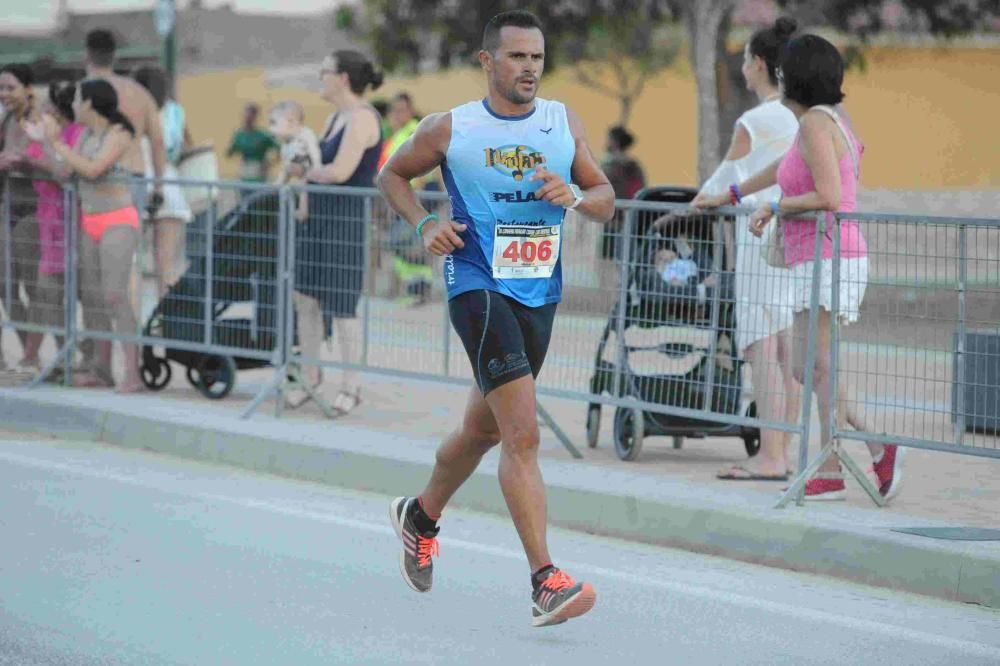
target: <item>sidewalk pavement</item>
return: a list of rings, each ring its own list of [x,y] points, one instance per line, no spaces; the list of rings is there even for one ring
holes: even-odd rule
[[[542,428],[542,466],[547,484],[550,520],[561,526],[871,584],[1000,608],[1000,542],[943,541],[894,532],[894,527],[1000,527],[1000,461],[923,451],[908,451],[903,492],[888,509],[877,509],[850,480],[848,501],[774,510],[780,484],[716,481],[713,474],[722,467],[746,459],[739,439],[685,440],[683,449],[673,450],[670,438],[649,438],[638,462],[618,462],[610,438],[611,408],[605,408],[599,448],[590,451],[584,443],[584,404],[542,397],[541,402],[586,456],[583,461],[572,460],[549,430]],[[222,402],[207,401],[186,385],[175,367],[174,382],[161,393],[121,397],[108,391],[45,387],[33,390],[0,388],[0,422],[5,429],[45,433],[58,438],[83,439],[236,466],[365,491],[394,494],[419,492],[430,471],[438,442],[459,422],[469,388],[363,374],[363,403],[354,413],[331,423],[311,404],[275,420],[271,401],[249,420],[240,420],[239,413],[271,376],[270,369],[241,372],[234,392]],[[505,515],[507,511],[495,477],[495,451],[454,499],[455,506]],[[324,388],[331,398],[336,392],[338,378],[330,371]],[[867,467],[865,447],[849,444],[847,448]]]

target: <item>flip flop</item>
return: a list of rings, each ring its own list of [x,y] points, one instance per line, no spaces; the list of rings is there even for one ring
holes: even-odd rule
[[[354,393],[345,390],[341,390],[336,397],[333,403],[332,407],[335,413],[334,418],[340,418],[354,411],[362,402],[360,395],[360,388]]]
[[[788,481],[788,474],[774,475],[766,475],[756,473],[742,466],[732,466],[728,472],[717,474],[716,478],[721,480],[742,481],[760,481],[783,482]]]

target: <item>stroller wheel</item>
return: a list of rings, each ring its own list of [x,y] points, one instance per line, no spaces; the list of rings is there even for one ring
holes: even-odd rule
[[[587,444],[591,448],[596,448],[598,444],[601,418],[601,408],[600,404],[590,404],[588,408],[586,423]]]
[[[616,453],[622,461],[634,461],[641,451],[645,431],[645,420],[642,410],[618,407],[615,412],[613,433]]]
[[[194,366],[189,366],[187,372],[187,379],[201,394],[210,399],[221,399],[227,396],[235,385],[236,369],[234,360],[227,356],[201,355]]]
[[[172,376],[172,370],[169,362],[165,359],[149,355],[144,358],[140,370],[140,377],[144,385],[151,390],[156,391],[162,390],[170,381]]]

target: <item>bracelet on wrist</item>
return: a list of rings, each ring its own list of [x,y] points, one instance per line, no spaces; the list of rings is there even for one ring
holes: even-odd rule
[[[733,205],[736,205],[742,202],[742,197],[739,188],[738,184],[732,184],[729,188],[730,200]]]
[[[438,221],[439,219],[437,215],[432,213],[423,218],[416,226],[415,232],[418,236],[422,237],[423,228],[428,222],[433,221]]]
[[[771,201],[769,205],[772,213],[775,216],[780,216],[780,206],[779,208],[780,201]]]

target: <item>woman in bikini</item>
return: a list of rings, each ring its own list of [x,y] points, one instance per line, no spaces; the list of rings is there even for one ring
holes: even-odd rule
[[[133,204],[128,184],[120,178],[127,175],[118,162],[129,148],[135,133],[134,127],[119,109],[116,91],[105,79],[87,80],[79,86],[75,107],[77,119],[87,127],[74,149],[61,138],[63,127],[51,114],[43,117],[44,134],[54,151],[77,177],[81,211],[78,276],[86,330],[92,332],[109,332],[113,321],[115,333],[124,337],[138,334],[138,320],[132,307],[130,280],[139,234],[139,216]],[[96,343],[96,362],[85,375],[77,378],[76,384],[113,386],[111,341],[99,339]],[[139,372],[139,346],[132,343],[123,343],[125,365],[124,376],[117,390],[123,394],[143,390]]]

